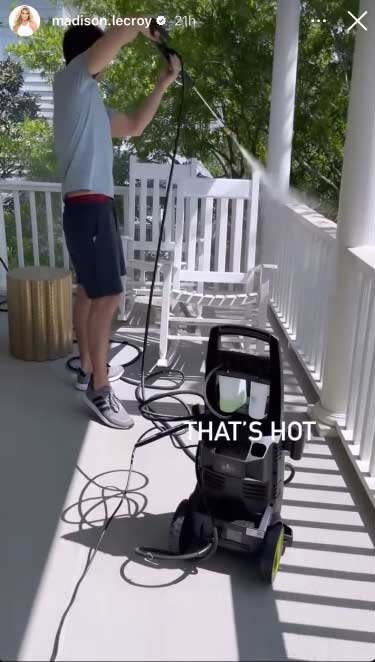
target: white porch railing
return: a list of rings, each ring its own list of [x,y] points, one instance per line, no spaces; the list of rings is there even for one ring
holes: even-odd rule
[[[272,199],[262,191],[259,222],[260,234],[258,262],[278,264],[278,270],[271,275],[271,306],[306,373],[319,394],[323,386],[323,376],[326,352],[328,314],[335,275],[336,225],[304,205],[294,204],[285,205]],[[352,309],[357,321],[353,342],[353,352],[347,359],[351,366],[349,395],[347,406],[345,427],[336,429],[344,443],[354,466],[366,490],[375,500],[375,263],[375,247],[361,247],[348,250],[352,272]]]
[[[346,423],[345,428],[339,431],[341,437],[346,444],[366,489],[375,497],[375,341],[375,247],[361,247],[348,250],[351,257],[352,281],[358,295],[356,299],[356,324],[351,361],[350,386],[346,415]]]
[[[70,268],[69,257],[62,229],[62,215],[63,205],[60,183],[47,183],[18,180],[0,180],[0,256],[8,265],[9,247],[14,251],[11,260],[12,266],[44,265]],[[134,159],[131,163],[130,186],[115,186],[115,202],[122,233],[127,238],[126,247],[128,261],[144,256],[146,251],[156,251],[158,230],[164,209],[168,166],[143,163],[138,163]],[[221,254],[225,254],[227,247],[231,254],[230,261],[233,265],[237,258],[233,252],[235,248],[248,246],[247,255],[251,263],[248,267],[253,266],[256,233],[258,198],[258,180],[255,188],[250,180],[241,180],[242,187],[246,192],[246,199],[241,195],[238,200],[238,208],[234,205],[233,212],[226,206],[229,218],[224,217],[224,210],[214,212],[220,216],[219,221],[228,225],[215,237],[215,250]],[[178,224],[177,213],[177,186],[182,177],[195,172],[192,167],[178,164],[168,211],[166,228],[162,248],[170,250],[174,246]],[[202,242],[207,240],[204,229],[198,226],[194,241],[198,242],[197,254],[207,254]],[[5,292],[6,286],[5,271],[0,267],[0,292]],[[191,200],[193,218],[200,218],[198,208],[194,211],[197,201]],[[211,185],[215,184],[215,179],[209,179]],[[217,180],[225,185],[226,180]]]
[[[292,346],[318,391],[321,389],[325,355],[325,337],[329,300],[334,276],[336,237],[336,224],[303,205],[286,205],[271,199],[264,191],[261,199],[260,221],[261,237],[259,262],[278,264],[278,269],[271,278],[271,301],[273,309],[281,324]]]
[[[69,269],[70,263],[62,228],[62,217],[63,205],[60,183],[35,182],[20,180],[0,180],[0,256],[8,265],[8,250],[12,238],[6,234],[12,233],[16,251],[13,262],[19,266],[44,264],[50,266],[58,266]],[[129,235],[129,186],[115,186],[115,202],[122,231],[125,235]],[[141,204],[140,200],[141,196],[140,186],[136,185],[133,192],[133,204],[137,203],[138,215]],[[6,279],[4,271],[0,266],[0,292],[4,293],[6,289]],[[150,197],[155,199],[155,191],[149,187],[143,191],[146,206]],[[7,224],[6,219],[7,210],[11,212],[11,222]],[[161,188],[159,198],[162,202],[164,192]],[[138,236],[140,232],[138,227]]]
[[[42,263],[51,266],[60,266],[69,269],[69,257],[62,230],[62,212],[63,206],[60,183],[33,182],[19,180],[0,180],[0,256],[8,265],[8,250],[10,239],[7,235],[7,231],[15,232],[16,250],[16,261],[18,266],[22,267],[26,264],[38,265]],[[128,215],[128,187],[117,186],[115,190],[115,199],[120,212],[119,217],[125,226]],[[5,290],[6,284],[4,271],[0,268],[0,290]],[[11,210],[12,221],[7,228],[6,217],[7,210]],[[27,248],[31,249],[31,254],[26,255]]]

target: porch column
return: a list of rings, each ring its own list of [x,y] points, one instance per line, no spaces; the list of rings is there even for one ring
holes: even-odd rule
[[[373,0],[361,0],[359,16],[367,10],[367,15],[363,20],[369,31],[357,26],[349,106],[347,129],[338,218],[336,278],[327,335],[327,357],[323,377],[323,389],[320,402],[315,408],[314,414],[319,420],[330,425],[345,423],[345,414],[349,392],[350,366],[356,311],[356,301],[352,291],[351,272],[348,265],[347,248],[364,245],[375,245],[375,46],[375,4]]]
[[[271,105],[269,128],[268,153],[267,166],[275,187],[281,193],[287,192],[289,188],[292,148],[297,70],[300,11],[301,7],[300,0],[278,0],[277,19],[274,48],[273,65]]]

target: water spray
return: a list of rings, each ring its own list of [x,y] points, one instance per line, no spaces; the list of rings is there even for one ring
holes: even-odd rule
[[[225,123],[204,97],[197,87],[193,79],[184,67],[177,82],[181,83],[182,76],[185,83],[198,97],[209,111],[213,118],[220,124],[220,128],[227,134],[236,146],[253,173],[257,174],[272,198],[284,203],[288,203],[292,202],[290,195],[278,188],[277,183],[259,160],[255,157],[241,144],[236,135]],[[169,44],[170,40],[168,31],[157,23],[156,19],[152,19],[150,26],[151,35],[158,31],[160,35],[160,41],[156,44],[158,49],[166,60],[170,61],[171,56],[175,55],[181,59],[180,54]]]

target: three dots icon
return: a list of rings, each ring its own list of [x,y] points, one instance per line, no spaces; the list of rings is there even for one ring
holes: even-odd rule
[[[327,19],[311,19],[311,22],[314,23],[319,23],[317,24],[323,23],[327,23]]]

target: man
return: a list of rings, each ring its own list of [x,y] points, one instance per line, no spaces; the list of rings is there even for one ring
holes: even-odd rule
[[[139,33],[156,42],[160,37],[158,33],[151,35],[148,28],[118,26],[109,29],[104,33],[97,25],[71,26],[64,34],[63,47],[66,67],[57,73],[54,80],[54,128],[55,148],[62,176],[62,192],[65,204],[63,218],[64,233],[71,260],[77,275],[77,289],[73,317],[80,354],[81,367],[77,379],[77,388],[85,391],[85,401],[103,422],[113,427],[124,429],[133,426],[133,421],[111,389],[109,382],[119,377],[118,368],[108,368],[107,361],[112,320],[120,301],[125,264],[113,200],[114,192],[112,169],[113,162],[112,137],[120,138],[141,135],[156,113],[165,92],[177,77],[181,69],[179,59],[174,55],[162,72],[152,92],[133,114],[125,114],[106,109],[98,89],[98,78],[102,71],[116,56],[122,47],[134,41]]]

